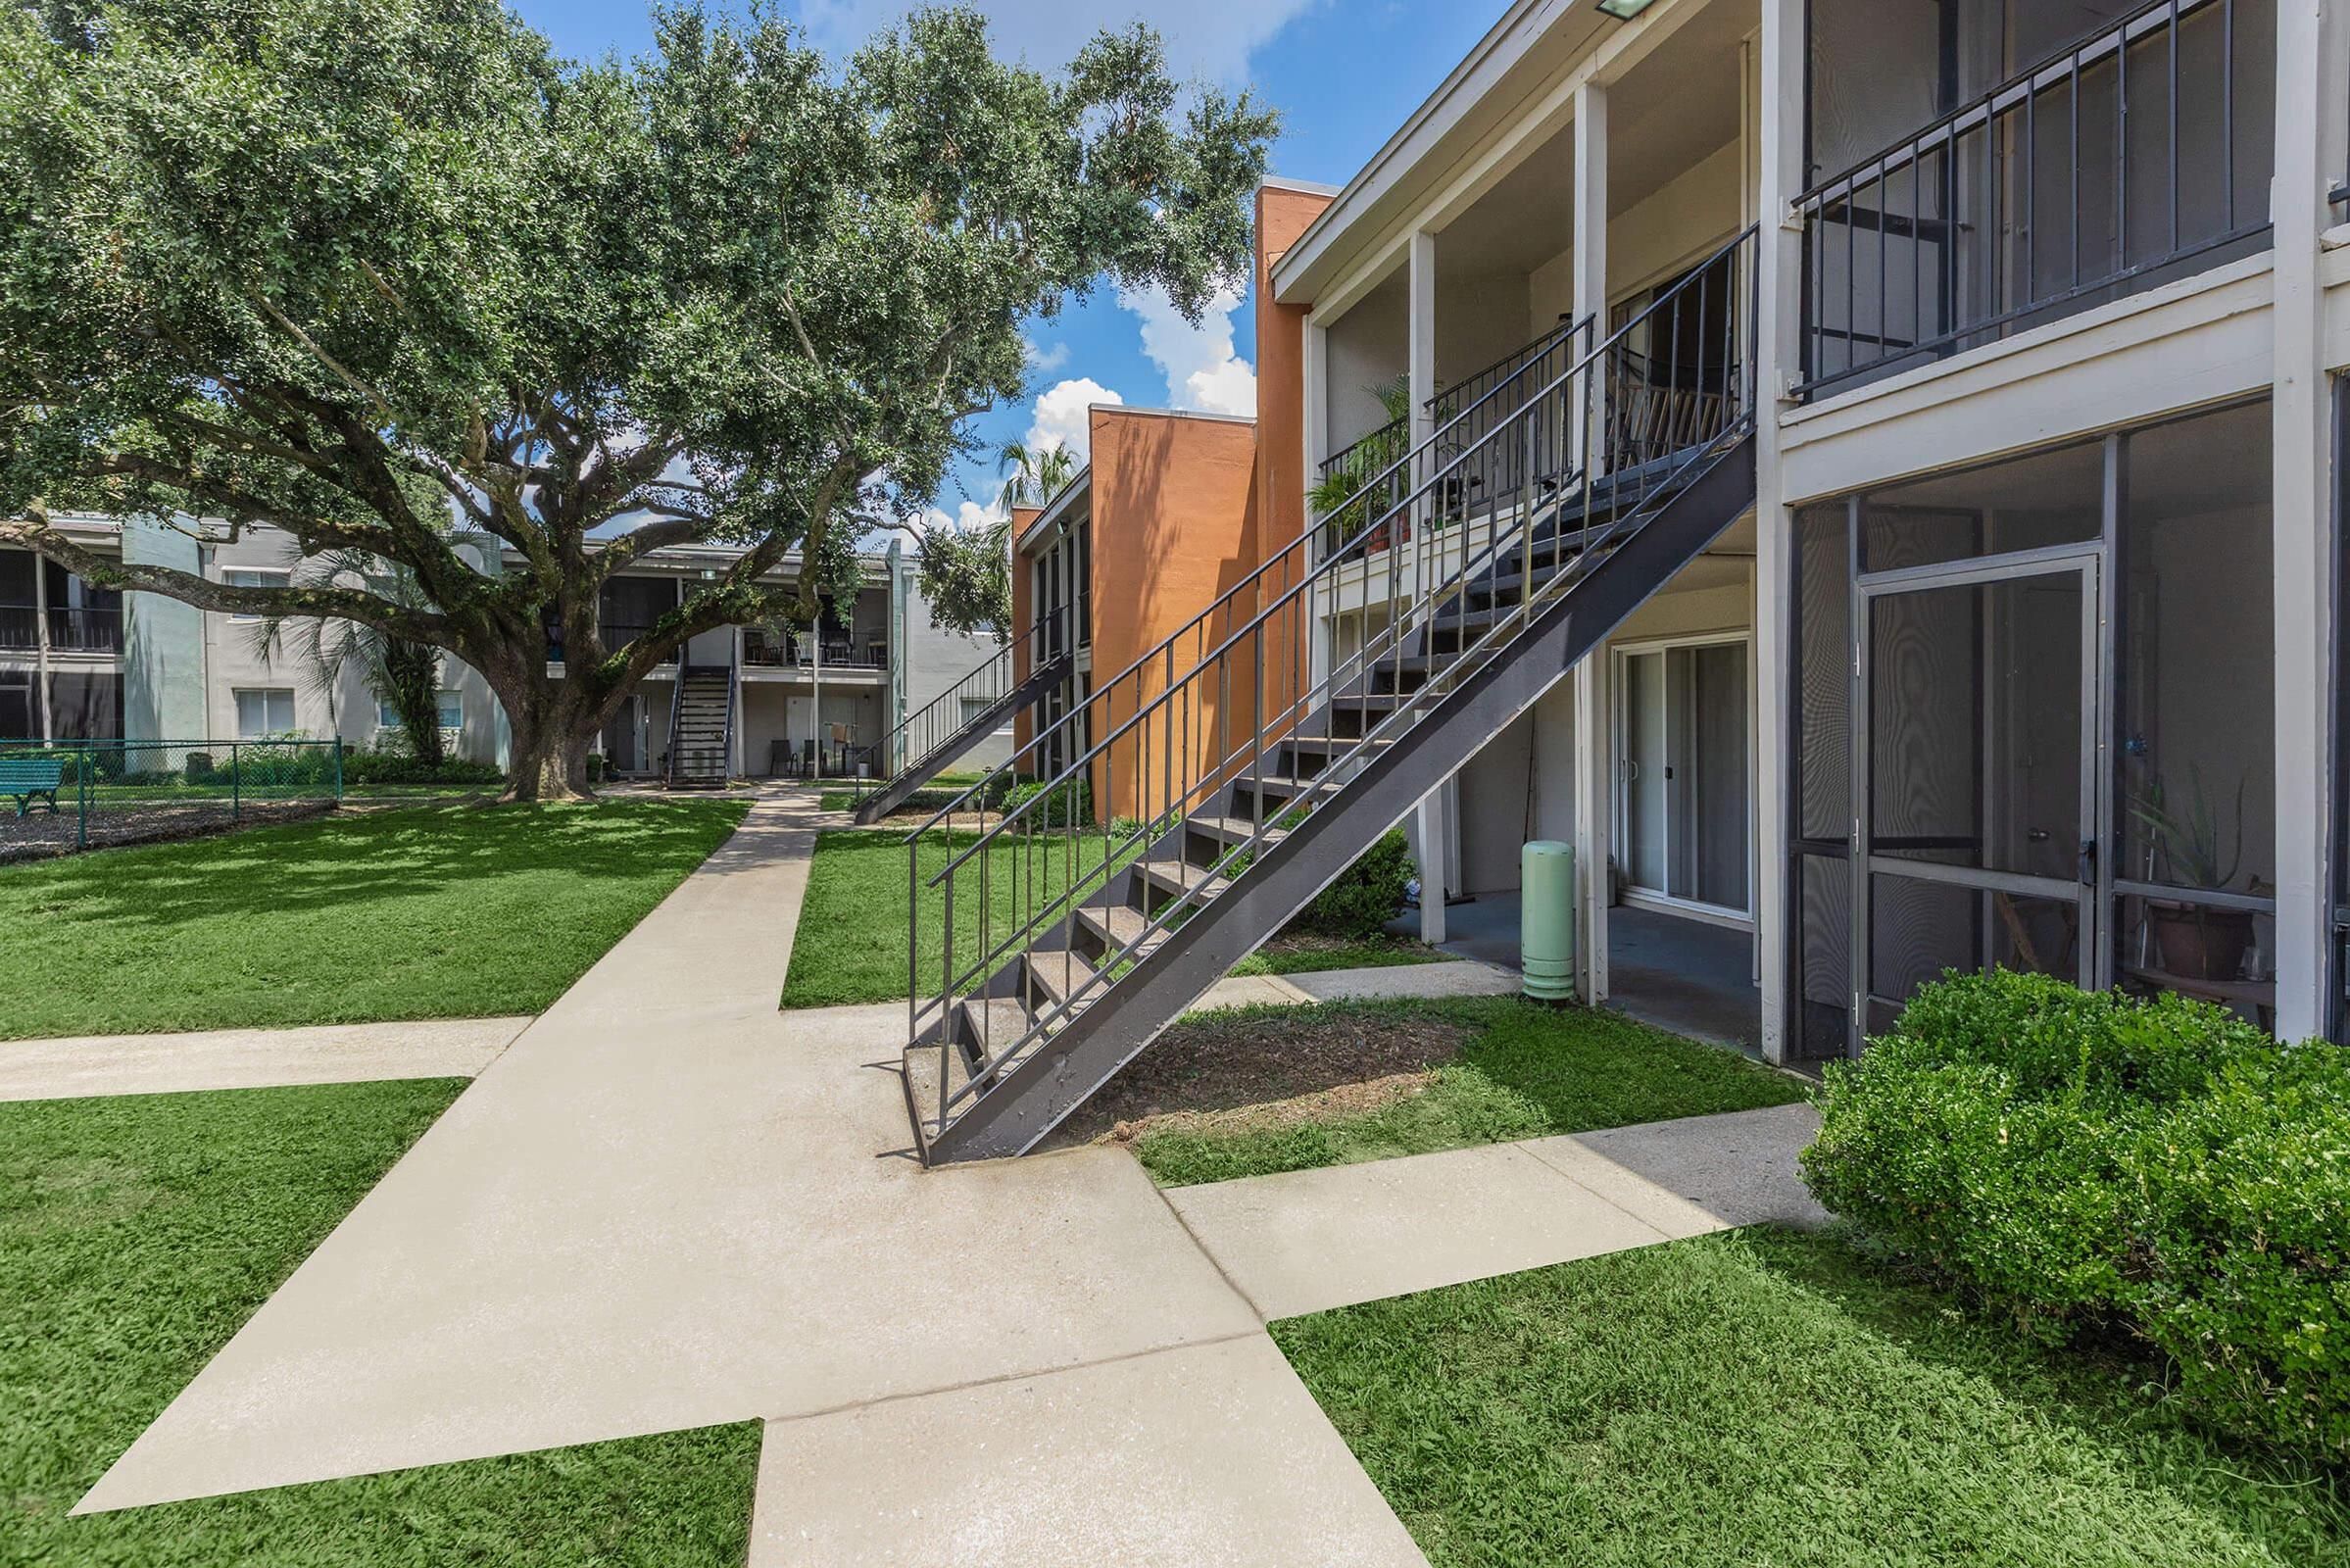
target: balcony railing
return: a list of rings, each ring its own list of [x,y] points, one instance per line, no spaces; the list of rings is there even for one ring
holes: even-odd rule
[[[2228,248],[2257,251],[2269,226],[2269,185],[2274,163],[2273,74],[2274,0],[2155,0],[1806,192],[1795,205],[1805,223],[1803,397],[1810,398],[1958,353],[2224,260]]]
[[[827,636],[819,640],[801,633],[786,633],[774,638],[756,628],[745,631],[743,661],[746,665],[766,668],[814,668],[819,655],[822,667],[857,670],[878,670],[890,667],[887,643],[879,641],[859,642],[845,634]]]
[[[122,645],[122,612],[119,607],[49,606],[46,611],[48,645],[52,651],[68,653],[118,653]],[[40,647],[41,607],[30,605],[0,606],[0,649],[28,650]]]
[[[652,630],[652,623],[603,622],[600,627],[601,639],[608,653],[614,651]],[[563,662],[566,656],[561,626],[549,626],[547,659],[552,662]],[[661,662],[664,664],[675,664],[679,659],[675,650]]]

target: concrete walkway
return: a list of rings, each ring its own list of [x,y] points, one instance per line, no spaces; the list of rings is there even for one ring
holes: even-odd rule
[[[234,1029],[163,1034],[57,1038],[0,1043],[0,1102],[234,1089],[436,1077],[473,1077],[486,1068],[533,1020],[518,1016],[267,1029]]]
[[[1267,1176],[1170,1191],[1166,1197],[1188,1229],[1261,1316],[1270,1321],[1750,1224],[1814,1225],[1827,1218],[1801,1183],[1794,1157],[1818,1130],[1814,1107],[1802,1104]]]
[[[1465,1159],[1538,1166],[1546,1184],[1476,1176],[1474,1192],[1422,1160],[1322,1174],[1330,1188],[1248,1182],[1162,1198],[1127,1152],[1095,1148],[926,1173],[909,1157],[897,1065],[905,1004],[777,1012],[819,814],[804,800],[767,798],[730,841],[496,1060],[105,1475],[80,1509],[122,1507],[748,1419],[766,1420],[753,1565],[1091,1562],[1405,1568],[1421,1554],[1261,1328],[1266,1314],[1439,1282],[1393,1244],[1377,1258],[1364,1216],[1422,1229],[1429,1194],[1486,1213],[1494,1244],[1435,1270],[1524,1265],[1502,1244],[1512,1223],[1541,1233],[1534,1261],[1659,1239],[1662,1200],[1629,1202],[1607,1183],[1678,1170],[1653,1133],[1619,1146],[1574,1141],[1612,1174],[1568,1168],[1578,1154],[1524,1146]],[[1449,965],[1376,971],[1382,985],[1501,985]],[[1561,1227],[1543,1212],[1565,1202],[1579,1219]]]

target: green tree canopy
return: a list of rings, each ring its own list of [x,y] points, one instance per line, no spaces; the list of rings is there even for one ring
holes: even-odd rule
[[[925,9],[844,62],[829,61],[775,16],[714,17],[694,6],[656,11],[656,48],[637,61],[571,65],[492,0],[57,0],[0,9],[0,534],[98,580],[233,612],[340,617],[451,652],[485,674],[514,721],[516,794],[564,794],[584,787],[586,745],[638,681],[698,630],[809,612],[817,582],[845,579],[857,539],[877,524],[917,532],[981,411],[1023,392],[1022,324],[1098,286],[1161,286],[1189,312],[1246,264],[1248,192],[1261,176],[1273,118],[1246,97],[1178,86],[1148,30],[1100,34],[1055,75],[995,59],[974,11]],[[289,532],[305,556],[359,552],[412,574],[421,599],[371,592],[366,576],[314,574],[281,588],[242,588],[92,556],[47,526],[64,510],[169,516],[213,538],[264,523]],[[742,546],[742,558],[633,642],[607,649],[595,632],[602,582],[650,551],[704,541]],[[795,554],[806,561],[798,605],[779,605],[761,580]],[[548,622],[564,627],[564,670],[547,673]]]

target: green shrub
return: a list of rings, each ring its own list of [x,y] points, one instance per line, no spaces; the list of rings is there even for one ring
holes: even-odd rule
[[[2217,1423],[2338,1462],[2350,1458],[2350,1054],[2324,1043],[2286,1048],[2223,1009],[2172,996],[2147,1001],[2084,992],[2048,978],[1998,973],[1950,978],[1925,989],[1860,1062],[1829,1067],[1820,1136],[1803,1156],[1804,1175],[1821,1200],[1904,1254],[1968,1287],[2044,1343],[2116,1328],[2136,1334],[2173,1357],[2180,1392]]]
[[[1093,820],[1089,782],[1083,778],[1071,778],[1052,792],[1053,797],[1021,818],[1021,823],[1031,829],[1091,824]],[[1049,793],[1047,781],[1031,779],[1012,785],[1004,795],[1001,809],[1007,816]]]
[[[503,771],[494,764],[446,758],[437,763],[425,762],[406,751],[347,751],[343,760],[344,785],[405,785],[500,786],[506,781]]]
[[[1288,929],[1296,933],[1355,940],[1379,936],[1404,904],[1413,870],[1407,840],[1400,829],[1391,829],[1293,920]]]

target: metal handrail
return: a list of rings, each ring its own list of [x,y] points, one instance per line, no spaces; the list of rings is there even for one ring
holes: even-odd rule
[[[1095,684],[1096,698],[1141,672],[1159,653],[1189,635],[1264,577],[1294,550],[1312,538],[1315,530],[1309,525],[1298,538],[1228,589],[1220,598],[1107,681]],[[1438,449],[1466,420],[1481,411],[1510,383],[1504,380],[1437,429],[1419,446],[1408,451],[1381,472],[1365,480],[1352,495],[1331,507],[1324,515],[1337,515],[1373,494],[1394,477],[1406,471],[1423,454]],[[1096,699],[1088,699],[1039,734],[1013,758],[912,831],[908,839],[964,810],[971,799],[997,782],[997,776],[1016,777],[1018,757],[1032,753],[1043,754],[1045,743],[1090,709]],[[1330,552],[1324,567],[1341,560],[1373,535],[1409,503],[1409,499],[1368,524],[1340,547]],[[1641,320],[1707,270],[1702,266],[1661,296],[1638,320]],[[1526,402],[1528,407],[1569,381],[1581,367],[1580,363]],[[1594,318],[1588,316],[1568,330],[1589,330]],[[1464,448],[1455,453],[1455,466],[1471,450]],[[1735,241],[1719,255],[1733,255],[1739,242]],[[1602,350],[1592,350],[1584,364]]]
[[[1746,288],[1753,289],[1751,227],[1649,306],[1643,314],[1528,397],[1510,417],[1440,461],[1433,456],[1473,405],[1392,467],[1420,474],[1410,494],[1359,531],[1359,540],[1402,516],[1423,514],[1469,466],[1525,442],[1528,474],[1541,470],[1535,456],[1545,444],[1574,465],[1575,484],[1560,482],[1546,499],[1531,484],[1506,536],[1498,514],[1481,545],[1464,532],[1434,543],[1423,530],[1410,593],[1402,591],[1401,551],[1389,552],[1386,606],[1396,607],[1381,631],[1359,635],[1356,648],[1318,678],[1297,679],[1306,663],[1292,651],[1285,673],[1297,690],[1276,714],[1265,702],[1267,631],[1280,620],[1303,627],[1306,597],[1330,585],[1350,564],[1335,552],[1290,579],[1290,567],[1313,537],[1309,529],[1060,721],[1100,712],[1115,722],[1025,801],[930,877],[927,886],[945,886],[945,931],[939,991],[925,1000],[917,969],[909,974],[909,1034],[919,1037],[926,1010],[944,1020],[958,995],[1109,888],[1128,857],[1197,808],[1200,800],[1252,776],[1261,781],[1266,757],[1318,703],[1356,700],[1365,719],[1363,739],[1332,745],[1333,761],[1319,781],[1297,793],[1275,820],[1307,808],[1338,786],[1364,748],[1417,721],[1419,709],[1590,567],[1591,546],[1622,536],[1694,464],[1718,456],[1725,440],[1752,430],[1757,405],[1750,342],[1755,303],[1728,303],[1721,322],[1724,386],[1737,385],[1722,425],[1659,470],[1636,467],[1602,480],[1612,429],[1609,390],[1632,334],[1670,313],[1676,337],[1682,331],[1682,297],[1718,264],[1746,257]],[[1100,774],[1104,796],[1115,798],[1119,766],[1136,765],[1138,819],[1129,831],[1102,824],[1101,860],[1080,870],[1074,811],[1043,825],[1064,830],[1045,847],[1046,866],[1018,859],[1010,932],[1001,944],[988,940],[995,887],[988,858],[999,844],[1035,831],[1039,814],[1052,812],[1075,781]],[[1481,637],[1468,637],[1467,591],[1476,579],[1523,546],[1530,588],[1511,614],[1493,616]],[[1449,610],[1461,644],[1449,667],[1409,698],[1401,694],[1401,662],[1410,634],[1441,626]],[[980,861],[980,958],[959,966],[955,956],[956,872]],[[920,854],[927,835],[949,814],[943,811],[908,836],[909,965],[920,949]],[[1201,886],[1174,896],[1132,939],[1115,945],[1112,960],[1133,952],[1200,901]],[[1248,644],[1251,732],[1236,747],[1230,723],[1235,669]],[[1073,998],[1033,1020],[1005,1052],[981,1042],[982,1067],[999,1066],[1067,1011]],[[1254,790],[1250,831],[1206,873],[1215,876],[1265,843],[1264,798]],[[1548,574],[1535,587],[1542,520],[1563,524],[1579,498],[1583,521],[1571,551],[1562,525],[1548,537]],[[954,1094],[941,1078],[941,1117],[981,1089],[983,1070]],[[1391,659],[1399,682],[1393,700],[1370,693],[1371,677]],[[1211,742],[1203,700],[1210,668],[1217,670],[1216,715],[1221,737]],[[1203,652],[1178,674],[1177,647],[1197,633]],[[1059,851],[1067,883],[1056,896],[1050,891],[1050,856]],[[1284,575],[1270,603],[1254,590],[1277,565]],[[1227,631],[1219,642],[1200,630],[1220,613]],[[1164,754],[1153,794],[1151,751],[1154,741]],[[1115,962],[1105,962],[1080,994],[1104,982]],[[1704,295],[1698,294],[1696,337],[1706,335]],[[1177,721],[1184,732],[1179,782],[1174,744]],[[1148,693],[1152,666],[1164,667],[1159,691]],[[1390,710],[1374,724],[1367,719],[1374,700]],[[1122,765],[1120,749],[1131,749],[1137,761]],[[1040,868],[1049,874],[1042,895],[1036,887]]]
[[[1446,420],[1445,407],[1465,395],[1482,380],[1503,370],[1510,372],[1474,399],[1471,408],[1483,405],[1489,395],[1526,372],[1543,355],[1591,321],[1589,315],[1579,319],[1562,321],[1548,332],[1499,358],[1425,400],[1424,405],[1439,420]],[[1408,416],[1384,423],[1319,464],[1321,471],[1326,477],[1360,449],[1382,439],[1404,435],[1410,422]]]
[[[1020,685],[1019,654],[1051,626],[1057,632],[1057,622],[1068,615],[1069,606],[1049,610],[1013,640],[1002,643],[996,653],[947,690],[902,720],[879,744],[878,751],[893,779],[921,764],[937,749],[960,735],[968,723],[960,717],[966,700],[1000,701]],[[918,749],[914,743],[916,736],[930,737]]]
[[[2231,244],[2250,241],[2269,227],[2264,200],[2255,220],[2237,221],[2236,14],[2268,0],[2148,0],[2137,8],[2045,57],[1801,193],[1790,206],[1805,224],[1801,398],[1817,397],[1852,380],[1926,356],[1947,356],[1977,340]],[[2220,13],[2219,133],[2225,215],[2215,231],[2189,236],[2182,225],[2179,34],[2184,20],[2215,9]],[[2167,200],[2169,244],[2154,255],[2131,261],[2130,50],[2168,32],[2170,64],[2160,100],[2168,115],[2168,185],[2152,199]],[[2111,251],[2111,265],[2084,266],[2083,76],[2110,64],[2114,71],[2112,164],[2111,233],[2093,242]],[[2043,247],[2036,222],[2041,180],[2071,185],[2068,231]],[[2070,93],[2046,112],[2063,135],[2063,166],[2043,172],[2038,150],[2043,98]],[[1831,316],[1829,230],[1842,225],[1843,314],[1839,327]],[[2011,172],[1996,155],[2001,127],[2019,122],[2023,150]],[[1983,168],[1959,171],[1962,141],[1983,138]],[[2069,243],[2069,265],[2043,289],[2040,265]],[[1896,337],[1895,284],[1906,285],[1910,337]],[[1978,236],[1972,271],[1963,269],[1957,243],[1967,234]],[[1841,338],[1844,363],[1828,368],[1826,346]],[[1910,200],[1906,214],[1892,210],[1904,173]],[[1890,263],[1892,242],[1909,247],[1907,263]],[[1861,287],[1873,251],[1875,294]],[[1925,258],[1931,232],[1940,248],[1930,267]],[[2002,218],[2009,207],[2029,216],[2011,223]],[[1874,210],[1861,210],[1862,193],[1874,190]],[[1929,286],[1934,294],[1934,330],[1929,330]]]

